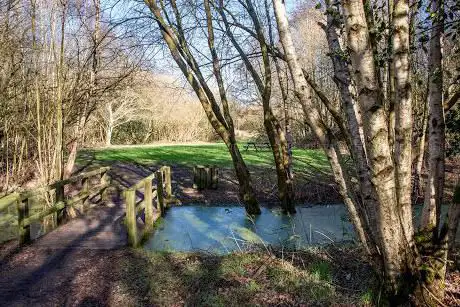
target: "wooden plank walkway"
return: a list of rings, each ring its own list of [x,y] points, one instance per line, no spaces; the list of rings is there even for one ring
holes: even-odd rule
[[[124,279],[124,262],[136,256],[134,251],[127,248],[127,234],[123,222],[126,210],[124,202],[121,196],[120,189],[129,186],[145,176],[150,170],[142,172],[136,172],[125,169],[118,169],[112,175],[113,183],[118,189],[109,189],[107,197],[109,201],[92,204],[91,209],[23,247],[17,248],[17,241],[13,241],[6,244],[0,245],[0,306],[24,306],[28,305],[57,306],[114,305],[126,305],[121,298],[131,297],[119,291],[132,283]],[[154,212],[155,217],[159,216],[159,212]],[[142,227],[142,222],[138,219],[139,226]],[[126,303],[131,305],[136,301]]]
[[[54,249],[73,248],[96,249],[104,249],[106,250],[118,248],[127,245],[126,232],[123,225],[123,217],[125,212],[124,205],[120,202],[115,203],[111,202],[110,203],[97,205],[86,214],[73,219],[61,226],[33,242],[32,245],[37,248],[49,248]]]

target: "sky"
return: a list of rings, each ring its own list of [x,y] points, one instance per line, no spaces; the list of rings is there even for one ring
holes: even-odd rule
[[[168,50],[165,48],[159,48],[157,44],[151,44],[156,47],[149,48],[151,62],[154,73],[160,74],[169,75],[176,79],[180,83],[187,88],[186,82],[181,72],[171,57]],[[106,17],[114,22],[125,19],[130,6],[137,3],[140,6],[135,10],[139,11],[145,7],[142,0],[101,0],[101,4],[103,13]],[[299,3],[303,3],[307,1],[311,1],[313,4],[313,0],[285,0],[285,3],[287,8],[288,14],[292,12],[296,8]],[[152,40],[153,36],[158,38],[159,34],[156,28],[153,28],[149,35],[146,36],[146,41]],[[227,79],[235,80],[236,76],[227,76]],[[153,20],[145,20],[149,23],[154,21]]]

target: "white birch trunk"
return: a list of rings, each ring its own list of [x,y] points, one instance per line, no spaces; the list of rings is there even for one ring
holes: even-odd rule
[[[295,92],[301,103],[308,124],[325,151],[332,168],[335,180],[339,187],[340,194],[343,198],[348,210],[356,231],[360,240],[370,254],[370,249],[368,239],[364,230],[363,222],[358,213],[358,209],[355,201],[349,192],[352,189],[346,185],[345,176],[340,164],[338,152],[331,139],[333,137],[331,132],[327,130],[321,119],[319,111],[312,103],[310,89],[304,77],[300,64],[299,64],[289,28],[286,11],[284,5],[281,0],[273,0],[273,4],[281,43],[282,43],[285,55],[294,83]]]
[[[428,62],[429,79],[428,90],[428,106],[429,110],[428,123],[428,172],[427,185],[425,189],[425,200],[422,215],[421,228],[426,230],[440,227],[439,226],[440,208],[442,203],[444,178],[444,162],[445,154],[444,150],[445,142],[445,124],[443,104],[442,53],[441,39],[443,30],[441,22],[442,18],[437,17],[432,21],[432,25]],[[443,14],[440,0],[432,0],[431,11],[437,14]]]
[[[394,92],[395,118],[395,158],[397,189],[397,197],[398,205],[401,211],[401,218],[406,240],[410,242],[412,237],[413,231],[411,199],[412,189],[411,185],[412,179],[412,107],[410,77],[410,59],[409,52],[410,44],[409,29],[410,25],[409,12],[409,0],[396,0],[394,3],[394,9],[392,21],[393,69],[394,80],[393,84]]]
[[[383,102],[383,94],[379,82],[379,78],[373,55],[373,46],[366,20],[366,16],[363,2],[358,0],[348,0],[343,2],[345,27],[346,27],[348,45],[356,83],[358,90],[358,98],[363,114],[365,139],[372,181],[375,187],[379,205],[377,209],[377,226],[381,239],[380,244],[388,284],[396,292],[398,288],[398,281],[406,266],[406,240],[403,236],[404,232],[399,213],[396,191],[395,169],[393,159],[388,128],[388,121]],[[409,189],[406,193],[411,194]]]

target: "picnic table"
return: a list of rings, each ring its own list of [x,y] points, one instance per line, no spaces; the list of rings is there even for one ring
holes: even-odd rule
[[[269,150],[271,147],[269,143],[267,142],[247,142],[244,147],[244,150],[247,151],[248,151],[250,147],[254,148],[256,150],[254,151],[265,150],[263,149]]]

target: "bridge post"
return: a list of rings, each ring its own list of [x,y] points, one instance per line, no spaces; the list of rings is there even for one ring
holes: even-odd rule
[[[19,197],[17,201],[18,216],[18,220],[19,240],[19,244],[22,245],[29,243],[31,241],[30,226],[31,225],[24,225],[24,219],[28,218],[29,216],[29,200],[28,198],[21,200]]]
[[[110,184],[110,178],[107,170],[106,170],[101,173],[100,182],[100,184],[104,187],[101,193],[101,199],[106,200],[107,200],[108,195],[107,191],[108,187]]]
[[[57,204],[60,202],[64,202],[65,198],[64,193],[64,185],[63,185],[59,183],[56,187],[55,190],[55,204]],[[56,224],[54,227],[61,225],[66,217],[65,218],[66,211],[66,207],[63,207],[65,208],[55,213],[53,213],[53,218],[56,222]]]
[[[164,167],[165,173],[165,184],[166,196],[167,200],[168,200],[172,198],[172,186],[171,171],[171,167],[167,166]]]
[[[128,244],[133,247],[136,247],[138,243],[137,229],[136,214],[136,189],[129,189],[124,192],[124,194],[126,205],[126,225],[128,236]]]
[[[83,177],[81,181],[82,189],[81,193],[84,194],[89,194],[90,189],[89,186],[89,178],[85,177],[84,179]],[[86,212],[89,206],[87,204],[87,199],[86,197],[82,199],[81,209],[82,207],[82,213]]]
[[[144,185],[144,189],[145,217],[145,224],[148,228],[152,228],[154,221],[153,210],[153,206],[152,185],[152,179],[147,179],[149,180],[146,180]]]
[[[163,178],[162,171],[160,170],[156,172],[157,186],[157,208],[160,212],[161,216],[165,215],[164,214],[164,197],[163,193],[164,189],[163,184]]]

